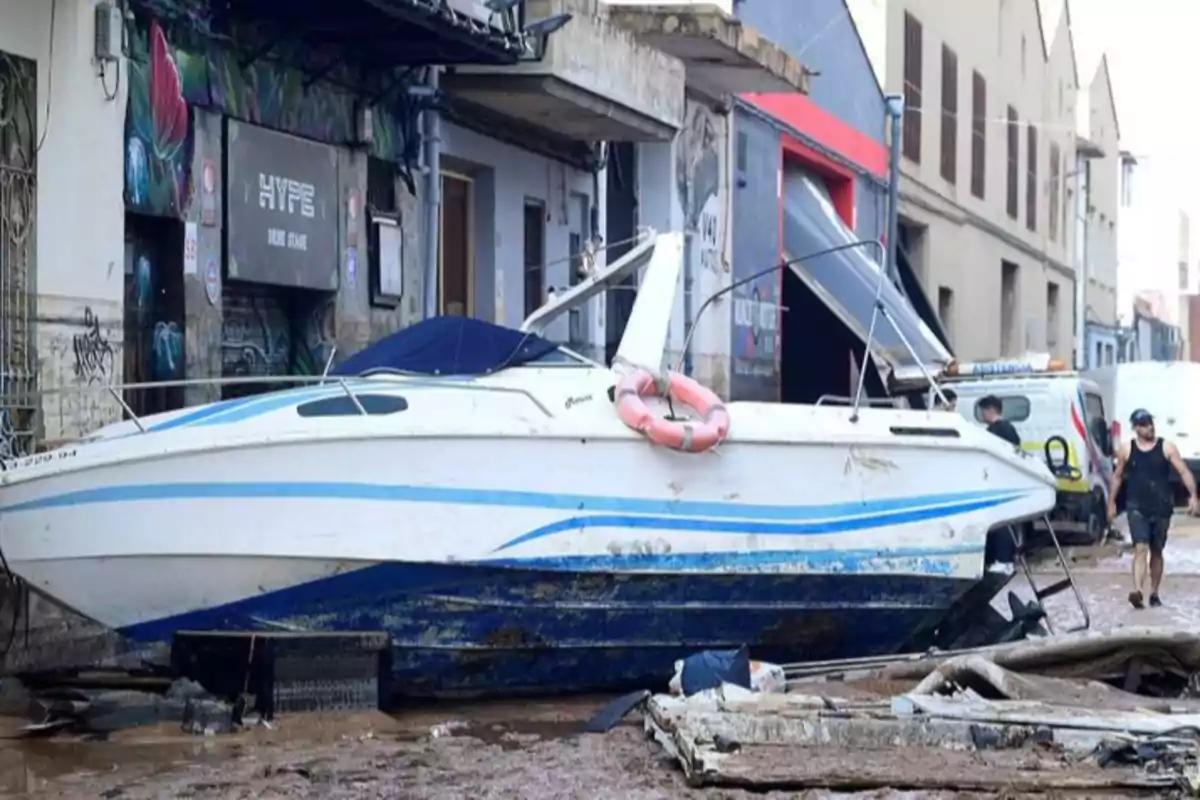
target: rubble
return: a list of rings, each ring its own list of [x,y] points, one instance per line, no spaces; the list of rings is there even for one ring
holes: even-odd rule
[[[884,788],[935,791],[1099,793],[1121,791],[1155,795],[1175,789],[1200,797],[1200,700],[1187,696],[1200,673],[1200,635],[1176,630],[1146,628],[1080,634],[1010,644],[963,653],[802,666],[789,665],[787,694],[762,693],[728,683],[685,697],[658,694],[648,701],[645,717],[646,732],[678,762],[691,786],[739,787],[756,791],[811,789],[862,791]]]

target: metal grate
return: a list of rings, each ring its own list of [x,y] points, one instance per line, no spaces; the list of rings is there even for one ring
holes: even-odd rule
[[[31,453],[36,427],[36,399],[37,377],[35,349],[35,305],[33,275],[36,221],[36,62],[0,52],[0,458]]]

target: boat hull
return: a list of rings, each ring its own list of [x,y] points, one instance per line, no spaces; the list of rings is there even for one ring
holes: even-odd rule
[[[915,628],[940,620],[974,581],[910,575],[680,574],[572,572],[489,566],[383,563],[340,572],[329,564],[331,576],[226,604],[126,627],[119,631],[134,642],[166,642],[178,630],[257,630],[386,631],[392,640],[393,696],[402,697],[540,694],[665,687],[675,660],[704,649],[729,649],[746,643],[756,658],[781,662],[874,655],[896,651]],[[173,571],[181,567],[146,564],[143,568]],[[264,574],[287,567],[262,564]]]

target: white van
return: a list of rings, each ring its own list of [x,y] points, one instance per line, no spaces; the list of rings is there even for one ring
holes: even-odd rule
[[[1173,362],[1143,361],[1115,365],[1087,371],[1083,374],[1099,386],[1107,407],[1112,409],[1112,438],[1119,444],[1127,443],[1132,437],[1128,419],[1134,410],[1144,408],[1154,416],[1157,434],[1177,447],[1193,473],[1200,479],[1200,363],[1180,361]]]
[[[1113,466],[1110,424],[1111,416],[1100,386],[1086,377],[1065,369],[1065,365],[1044,355],[1026,359],[954,364],[940,378],[941,387],[956,393],[958,412],[984,426],[978,402],[990,394],[1001,401],[1004,416],[1019,432],[1023,450],[1045,461],[1058,478],[1058,503],[1052,518],[1056,530],[1084,534],[1093,541],[1099,541],[1107,528],[1106,511]]]

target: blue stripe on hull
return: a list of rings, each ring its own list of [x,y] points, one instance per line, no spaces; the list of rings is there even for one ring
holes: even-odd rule
[[[138,641],[167,641],[175,630],[271,630],[270,622],[312,630],[386,630],[393,638],[393,664],[397,695],[514,694],[614,690],[633,685],[661,688],[671,674],[674,660],[704,649],[749,645],[755,659],[794,661],[870,655],[895,651],[917,626],[941,617],[973,581],[943,578],[861,574],[805,575],[770,573],[716,574],[588,573],[477,565],[427,565],[390,562],[214,608],[133,626],[121,632]]]

